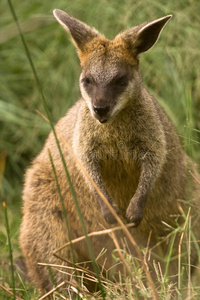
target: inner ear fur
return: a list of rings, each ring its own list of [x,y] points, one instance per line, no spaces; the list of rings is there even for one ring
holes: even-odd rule
[[[96,37],[101,36],[96,29],[92,28],[84,23],[68,15],[68,14],[61,10],[55,9],[53,13],[56,19],[70,35],[72,38],[75,45],[80,51],[84,51],[86,44]]]
[[[158,39],[161,32],[165,25],[172,16],[173,15],[168,15],[164,17],[151,22],[147,22],[127,30],[119,36],[124,40],[130,50],[132,50],[136,56],[148,50],[155,44]]]

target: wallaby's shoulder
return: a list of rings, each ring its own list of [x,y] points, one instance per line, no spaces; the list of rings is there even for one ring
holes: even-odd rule
[[[83,104],[84,104],[82,99],[78,99],[72,107],[68,109],[66,113],[56,124],[54,128],[56,133],[58,137],[62,137],[71,145],[73,137],[74,128],[75,128],[79,118],[80,111],[82,108]],[[55,137],[53,131],[51,131],[47,139],[45,144],[45,148],[49,148],[51,149],[55,147],[57,147],[56,144]]]
[[[71,146],[73,142],[74,129],[76,126],[77,121],[79,116],[79,112],[83,103],[83,99],[79,99],[72,107],[68,109],[67,113],[57,122],[54,128],[63,152],[68,155],[67,149],[63,143],[63,140],[67,141],[67,143]],[[31,177],[32,179],[32,173],[33,175],[38,168],[38,173],[39,173],[42,165],[42,169],[49,169],[46,171],[46,175],[48,178],[48,172],[53,171],[50,163],[49,152],[56,159],[57,163],[60,161],[60,156],[56,142],[55,136],[52,129],[46,140],[43,148],[41,151],[33,161],[30,167],[26,173],[26,178]]]

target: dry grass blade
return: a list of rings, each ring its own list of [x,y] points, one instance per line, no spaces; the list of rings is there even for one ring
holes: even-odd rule
[[[71,266],[62,265],[46,263],[38,263],[38,265],[42,266],[46,266],[59,269],[64,269],[72,271],[80,272],[80,273],[84,274],[85,278],[86,279],[87,279],[90,281],[95,282],[97,283],[98,281],[96,277],[96,273],[91,271],[90,269],[87,269],[79,265],[75,267],[74,267],[72,262],[68,262]],[[112,283],[109,280],[101,275],[100,276],[101,282],[104,284]],[[65,261],[60,257],[55,256],[58,258],[63,261]],[[81,277],[82,279],[82,276],[76,275],[76,278]],[[69,274],[72,275],[71,271]],[[68,273],[66,272],[65,272],[66,274]],[[81,287],[78,288],[81,289]],[[78,284],[77,285],[78,287]]]
[[[88,234],[88,237],[103,235],[108,234],[112,234],[112,232],[120,230],[122,230],[122,227],[120,226],[116,227],[110,229],[106,229],[101,231],[92,232]],[[73,241],[68,242],[62,246],[53,251],[53,255],[57,253],[59,251],[67,247],[72,243],[73,244],[77,243],[85,239],[85,236],[81,236],[81,237],[71,240]],[[126,225],[127,228],[134,226],[135,225],[131,223],[131,224]]]
[[[181,277],[180,279],[181,271],[180,272],[181,264],[181,253],[182,243],[185,231],[188,221],[189,215],[190,215],[191,207],[189,207],[185,222],[183,229],[183,231],[180,238],[178,249],[178,258],[179,270],[178,275],[179,273],[178,280],[178,288],[180,291],[181,287]],[[179,209],[182,214],[183,214],[183,211],[180,205],[179,208]]]
[[[188,285],[187,296],[190,300],[191,298],[191,270],[190,272],[191,268],[191,216],[189,217],[188,226],[188,243],[187,241],[188,247],[188,270],[189,268],[188,277]]]
[[[92,294],[89,292],[85,290],[78,286],[78,284],[77,284],[73,282],[73,283],[69,281],[66,281],[66,283],[70,286],[71,290],[75,292],[75,293],[80,295],[80,293],[88,297],[86,298],[88,299],[93,298],[93,294]]]
[[[1,288],[5,291],[10,295],[13,297],[14,297],[14,294],[2,285],[0,283],[0,288]],[[23,300],[23,299],[15,295],[15,298],[18,300]]]
[[[70,268],[73,269],[74,270],[76,268],[77,271],[77,267],[75,267],[74,268],[74,263],[70,262],[72,261],[66,260],[65,258],[58,256],[60,255],[54,254],[55,257],[62,261],[67,263],[68,265],[68,266],[65,266],[67,268],[69,268],[69,267],[70,266],[71,266]],[[95,277],[95,275],[96,273],[88,269],[81,266],[80,267],[80,262],[78,268],[80,268],[81,272],[89,274],[94,277]],[[60,267],[64,268],[65,267],[64,266],[60,266]],[[40,264],[42,264],[41,262]]]
[[[115,245],[116,248],[120,257],[123,262],[124,266],[125,266],[127,271],[128,271],[129,276],[133,277],[132,276],[132,273],[130,268],[127,262],[124,257],[124,255],[121,250],[119,245],[118,241],[114,232],[111,232],[111,236]]]
[[[200,184],[200,182],[198,178],[191,172],[190,173],[194,179],[195,179],[198,184]]]
[[[46,116],[43,115],[45,114],[43,114],[38,110],[37,109],[35,110],[37,114],[43,118],[46,122],[50,124],[50,122]]]
[[[66,280],[67,281],[64,281],[59,284],[54,288],[48,292],[38,299],[38,300],[42,300],[45,299],[51,295],[55,292],[60,288],[66,285],[71,288],[72,291],[78,294],[80,293],[88,297],[93,297],[93,295],[89,292],[81,288],[77,283]],[[39,265],[47,266],[51,266],[62,267],[64,266],[55,265],[51,264],[39,263]]]
[[[85,268],[80,267],[76,267],[76,269],[75,268],[71,266],[61,265],[56,264],[44,263],[38,263],[38,265],[42,266],[46,266],[56,268],[67,269],[71,270],[75,270],[78,272],[91,274],[92,273],[92,275],[94,275],[96,274],[92,272],[90,272],[91,271]],[[81,277],[79,276],[77,275],[77,277]],[[97,281],[96,279],[95,281]]]
[[[42,300],[50,296],[51,295],[57,290],[66,284],[66,282],[64,281],[58,285],[50,291],[38,299],[38,300]]]

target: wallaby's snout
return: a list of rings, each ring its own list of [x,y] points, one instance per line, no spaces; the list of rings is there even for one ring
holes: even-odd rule
[[[106,123],[107,121],[107,117],[110,110],[110,105],[102,104],[104,105],[98,104],[100,105],[93,105],[93,109],[96,117],[100,122],[101,123]]]
[[[92,116],[96,119],[101,123],[105,123],[110,120],[112,109],[112,97],[111,93],[108,92],[108,88],[107,85],[101,84],[97,82],[93,83],[93,86],[89,87],[86,85],[83,86],[82,91],[84,88],[87,94],[88,104],[88,105],[90,109]]]

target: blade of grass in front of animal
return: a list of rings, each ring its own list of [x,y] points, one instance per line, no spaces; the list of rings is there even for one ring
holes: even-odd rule
[[[95,272],[99,283],[100,290],[101,289],[103,296],[105,291],[104,288],[101,283],[100,274],[98,266],[95,259],[93,251],[88,235],[84,222],[82,215],[76,195],[71,181],[63,155],[62,156],[63,160],[63,164],[66,171],[66,175],[68,175],[68,179],[69,185],[71,182],[71,190],[76,208],[82,228],[85,238],[89,253],[94,269]],[[53,161],[51,157],[51,161],[53,169],[55,173],[54,173],[56,177],[57,178],[55,167],[53,163]],[[59,192],[61,196],[62,202],[63,202],[63,201],[60,188],[59,187]],[[57,188],[59,186],[58,181],[57,179]],[[62,153],[60,146],[60,143],[59,146],[61,153]],[[63,203],[63,207],[64,207],[64,203]],[[56,130],[55,133],[56,135]],[[57,134],[56,137],[57,139]],[[66,212],[65,209],[64,211]],[[59,141],[58,142],[59,144]]]
[[[57,189],[59,196],[61,204],[64,217],[67,229],[67,231],[69,242],[70,248],[73,254],[73,260],[72,258],[74,265],[75,263],[75,257],[74,252],[73,245],[71,241],[71,236],[67,214],[65,207],[64,202],[61,191],[60,186],[57,175],[56,170],[52,157],[50,150],[49,148],[48,151],[49,156],[51,164],[51,165],[54,175],[54,176],[56,183]]]
[[[54,176],[56,183],[57,189],[59,196],[61,204],[64,217],[67,229],[67,232],[70,245],[70,249],[72,254],[72,258],[73,264],[74,269],[75,279],[77,279],[76,262],[75,256],[74,249],[73,245],[71,241],[72,241],[69,224],[67,216],[67,213],[65,207],[64,202],[61,191],[60,186],[57,175],[56,170],[51,153],[49,149],[48,148],[48,152],[52,168],[54,175]]]
[[[174,235],[173,233],[172,240],[170,242],[170,246],[168,255],[167,256],[167,260],[165,268],[164,278],[163,282],[165,283],[167,279],[168,275],[170,260],[171,262],[174,246],[175,241],[177,234],[177,230],[175,230]]]
[[[11,275],[12,282],[13,298],[14,299],[16,298],[15,281],[14,271],[13,256],[12,246],[11,241],[10,234],[10,230],[8,218],[6,203],[4,201],[3,204],[5,219],[6,230],[7,232],[8,244],[10,259]]]
[[[186,85],[185,90],[185,99],[186,117],[186,150],[190,157],[194,156],[193,155],[192,138],[192,128],[194,128],[194,122],[192,116],[192,94],[191,89],[190,87]]]
[[[38,300],[42,300],[45,299],[50,296],[57,290],[65,285],[67,283],[64,281],[62,282],[54,288],[48,292],[38,299]]]
[[[188,226],[188,239],[187,243],[188,247],[188,282],[187,295],[188,299],[191,299],[191,216],[189,217]]]
[[[109,234],[113,233],[111,232],[117,231],[122,229],[121,226],[117,226],[117,227],[112,228],[99,231],[95,231],[88,234],[88,237],[95,236],[99,236],[99,235],[101,236],[107,234],[105,235]],[[70,245],[70,242],[68,242],[67,243],[63,245],[55,250],[54,250],[53,254],[54,254],[61,250]],[[79,242],[85,239],[85,236],[82,236],[72,240],[71,243],[73,243],[74,244]],[[128,228],[133,226],[132,222],[131,224],[126,225],[127,228],[128,226]]]
[[[191,206],[188,210],[187,216],[185,216],[184,212],[181,206],[179,206],[179,209],[185,219],[185,221],[182,231],[178,248],[178,288],[180,292],[181,288],[181,253],[183,238],[185,233],[186,227],[188,223],[188,219],[190,214],[191,208]]]

